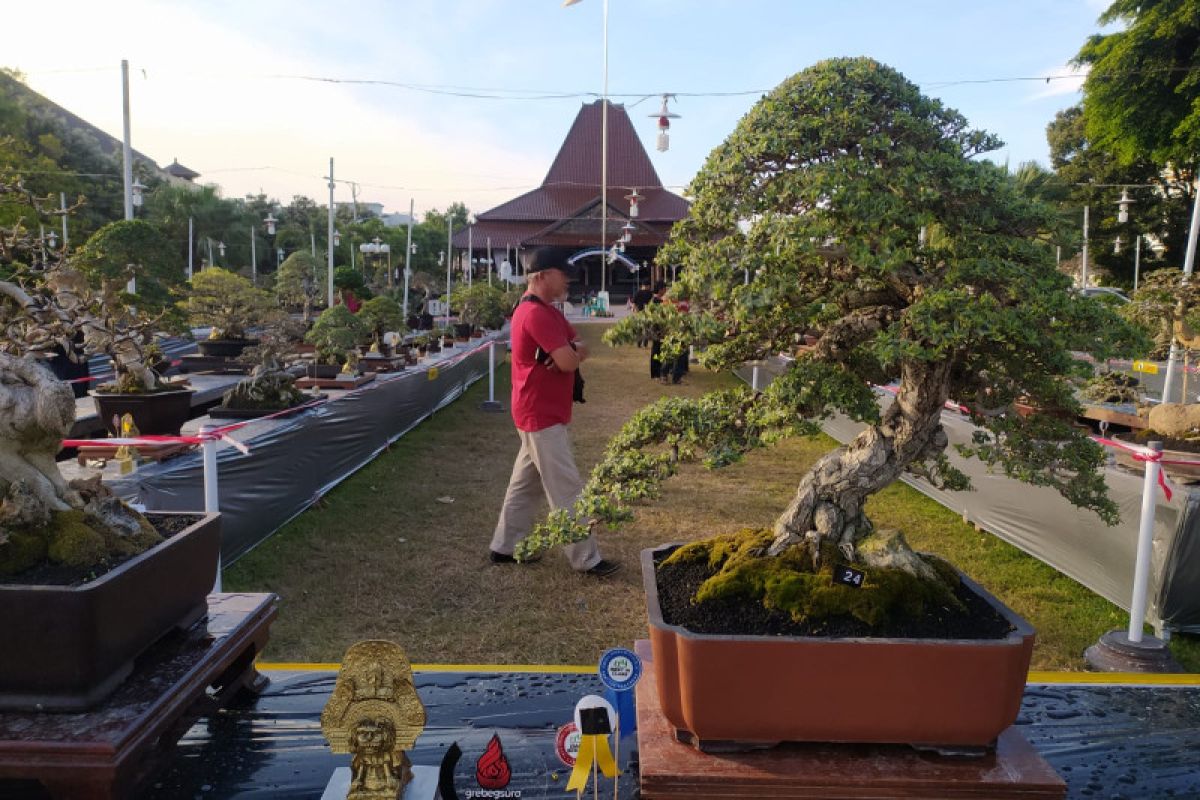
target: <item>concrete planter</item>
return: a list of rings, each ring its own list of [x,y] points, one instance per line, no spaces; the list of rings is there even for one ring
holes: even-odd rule
[[[1034,640],[1033,627],[964,576],[964,583],[1000,612],[1015,628],[1006,638],[987,640],[872,639],[712,635],[698,634],[663,622],[655,571],[654,555],[677,545],[643,550],[641,557],[656,681],[663,713],[680,738],[702,749],[716,749],[729,743],[770,745],[781,741],[903,743],[936,747],[988,747],[1015,721],[1022,698]]]
[[[207,611],[206,598],[214,584],[220,546],[219,514],[207,514],[201,520],[95,580],[80,586],[0,585],[0,629],[3,633],[4,657],[0,659],[0,709],[79,710],[94,705],[112,693],[132,669],[135,658],[170,630],[191,625]]]

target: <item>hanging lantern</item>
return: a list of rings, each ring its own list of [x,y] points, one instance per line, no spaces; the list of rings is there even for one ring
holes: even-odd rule
[[[636,187],[632,189],[631,194],[625,195],[625,199],[630,202],[629,218],[637,218],[639,213],[638,204],[642,198]]]
[[[1118,216],[1118,220],[1120,223],[1124,223],[1128,221],[1128,215],[1129,205],[1135,201],[1129,198],[1127,190],[1123,188],[1121,197],[1118,202],[1119,211]]]
[[[220,257],[223,258],[225,257],[226,246],[224,242],[220,241],[218,244],[218,249]]]
[[[335,229],[333,236],[333,246],[336,247],[340,246],[340,231]]]
[[[131,186],[131,204],[136,207],[142,207],[144,200],[144,191],[147,187],[138,180],[135,180]]]
[[[279,220],[275,219],[272,213],[269,212],[267,217],[263,219],[266,229],[267,234],[273,236],[276,232],[276,224]]]
[[[674,97],[674,95],[668,94],[662,94],[662,107],[658,113],[649,115],[657,118],[658,133],[656,149],[660,152],[666,152],[669,148],[669,137],[668,133],[670,125],[670,119],[677,119],[681,116],[672,112],[668,109],[668,101]]]
[[[1119,255],[1123,244],[1122,238],[1119,234],[1114,241],[1114,246],[1113,255]]]
[[[627,222],[622,229],[623,233],[620,241],[627,243],[631,242],[636,227],[631,222]]]

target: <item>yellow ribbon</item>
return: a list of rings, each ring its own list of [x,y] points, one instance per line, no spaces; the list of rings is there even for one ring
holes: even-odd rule
[[[567,791],[581,791],[586,787],[588,776],[594,760],[605,777],[617,777],[617,767],[608,743],[608,736],[603,734],[581,736],[576,762],[566,787]]]

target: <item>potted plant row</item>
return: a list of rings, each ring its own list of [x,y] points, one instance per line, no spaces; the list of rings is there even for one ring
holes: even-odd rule
[[[814,340],[767,388],[723,390],[697,399],[667,396],[634,415],[607,448],[572,512],[557,511],[522,543],[518,556],[587,536],[594,520],[625,520],[631,502],[656,496],[659,483],[693,458],[719,467],[788,436],[818,434],[821,420],[838,411],[867,426],[853,441],[816,460],[771,529],[744,529],[642,554],[653,664],[661,708],[679,738],[700,746],[801,741],[906,743],[933,747],[988,748],[1017,717],[1033,643],[1032,628],[950,564],[909,547],[902,531],[879,529],[864,511],[867,499],[909,471],[951,490],[969,488],[969,479],[948,461],[940,412],[951,397],[967,404],[979,434],[963,451],[1010,475],[1049,486],[1112,525],[1120,516],[1102,481],[1103,451],[1066,420],[1040,413],[1017,415],[1011,405],[1024,396],[1037,408],[1071,408],[1073,351],[1089,351],[1100,360],[1145,346],[1145,336],[1104,307],[1073,295],[1038,233],[1054,225],[1053,211],[1025,198],[1006,171],[976,157],[1000,144],[887,66],[865,58],[828,59],[790,78],[759,102],[710,156],[689,189],[694,202],[657,257],[681,270],[673,292],[691,311],[629,316],[606,333],[608,343],[632,344],[658,325],[666,359],[699,345],[702,365],[723,371],[791,348],[799,335]],[[871,386],[898,380],[895,401],[881,409]]]

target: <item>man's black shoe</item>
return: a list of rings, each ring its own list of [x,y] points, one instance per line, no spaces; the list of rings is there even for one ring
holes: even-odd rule
[[[608,577],[620,570],[620,562],[601,559],[602,560],[592,567],[584,571],[584,574],[596,577]]]
[[[501,553],[494,551],[490,551],[489,557],[492,564],[506,564],[523,563],[527,564],[536,562],[541,560],[541,553],[525,559],[524,561],[518,561],[513,555]]]

